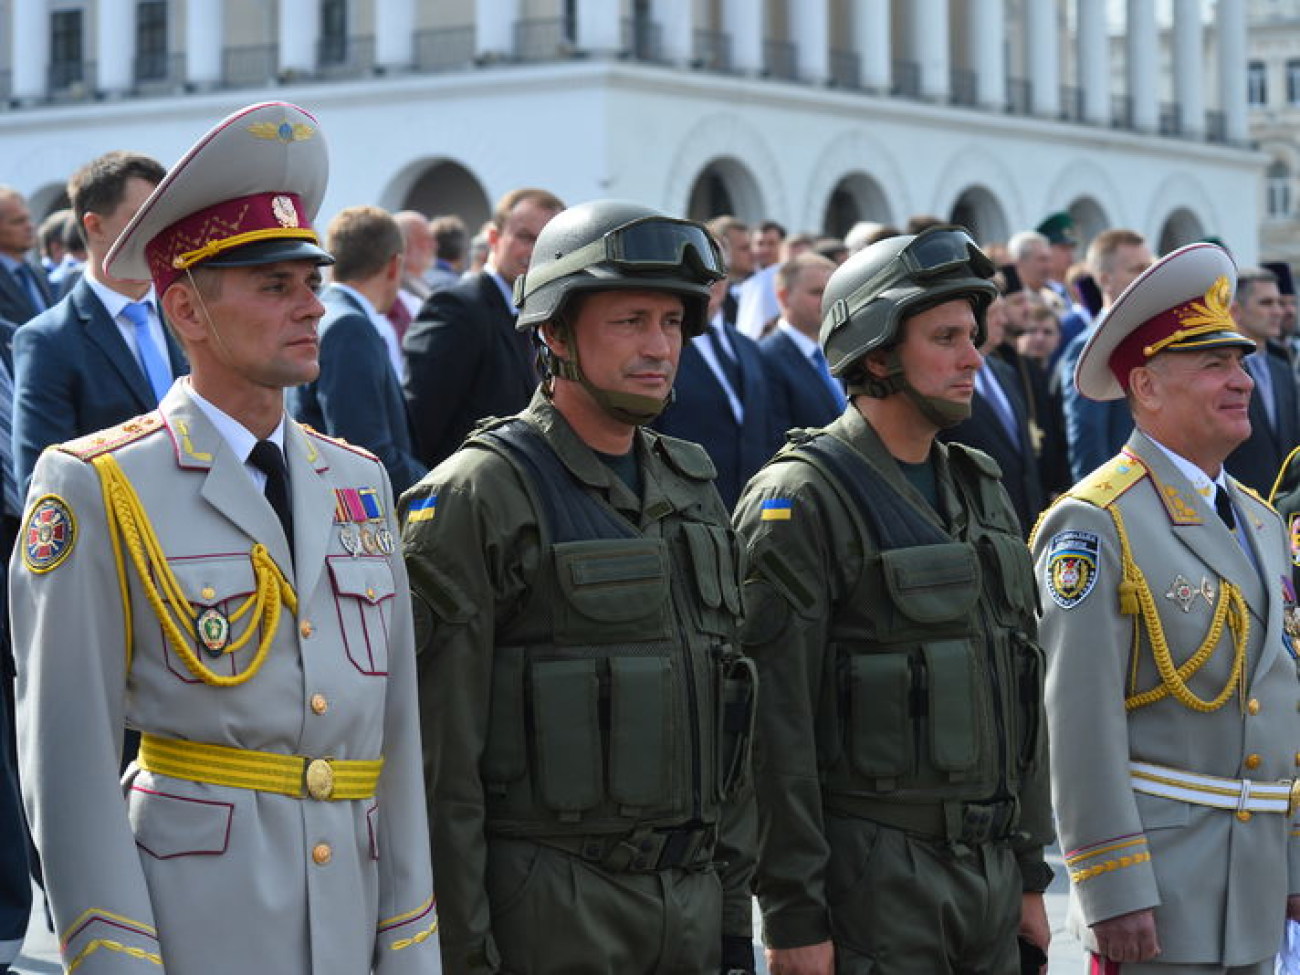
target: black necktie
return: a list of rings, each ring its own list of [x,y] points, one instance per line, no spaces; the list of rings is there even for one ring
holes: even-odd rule
[[[294,546],[293,521],[288,490],[288,475],[283,452],[275,443],[267,440],[257,441],[247,460],[266,475],[264,494],[280,520],[291,554]]]
[[[1220,486],[1216,484],[1214,506],[1220,518],[1229,529],[1235,532],[1236,526],[1236,517],[1228,493]]]

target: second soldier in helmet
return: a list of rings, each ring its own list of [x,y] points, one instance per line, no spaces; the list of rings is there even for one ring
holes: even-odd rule
[[[546,379],[525,412],[484,425],[404,498],[404,540],[416,606],[426,761],[444,964],[446,972],[709,972],[753,969],[743,801],[754,672],[736,650],[742,551],[712,484],[713,466],[700,448],[643,429],[668,402],[683,339],[703,328],[709,285],[723,274],[719,252],[702,227],[632,204],[602,200],[571,208],[554,218],[539,236],[528,272],[516,285],[521,328],[536,330]]]

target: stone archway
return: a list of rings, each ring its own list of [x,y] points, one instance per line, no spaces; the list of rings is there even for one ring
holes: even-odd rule
[[[1092,196],[1080,196],[1069,205],[1068,211],[1073,219],[1080,248],[1085,248],[1092,239],[1112,225],[1103,207]]]
[[[974,185],[966,188],[957,196],[949,216],[950,220],[967,228],[978,243],[1002,242],[1008,238],[1008,222],[1004,209],[992,192],[982,185]]]
[[[758,183],[751,171],[740,161],[732,157],[719,157],[707,163],[692,183],[688,197],[687,218],[703,222],[724,214],[734,215],[749,223],[755,223],[767,217]]]
[[[472,234],[491,217],[492,204],[478,179],[464,166],[452,160],[435,160],[418,167],[394,209],[412,209],[432,217],[454,213],[462,218]]]
[[[1182,246],[1205,239],[1206,232],[1200,218],[1188,208],[1180,207],[1169,214],[1161,226],[1158,243],[1158,253],[1164,255]]]
[[[827,201],[821,224],[822,231],[828,235],[843,239],[855,224],[863,220],[885,223],[892,223],[893,217],[888,198],[879,182],[865,173],[856,172],[844,176],[833,188]]]

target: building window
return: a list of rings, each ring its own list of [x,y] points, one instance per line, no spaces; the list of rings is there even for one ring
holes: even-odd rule
[[[54,10],[51,14],[50,85],[53,90],[63,89],[83,81],[83,11],[79,9]]]
[[[1300,104],[1300,59],[1291,59],[1286,63],[1287,97],[1290,104]]]
[[[321,0],[320,11],[320,53],[319,62],[323,65],[343,64],[347,59],[348,35],[347,12],[347,0]]]
[[[168,41],[167,36],[167,0],[142,0],[137,5],[136,81],[162,80],[167,78]]]
[[[1267,103],[1267,84],[1266,67],[1263,61],[1251,61],[1248,65],[1248,101],[1250,105],[1262,106]]]
[[[562,16],[562,36],[568,43],[576,45],[578,36],[578,23],[577,0],[564,0]]]
[[[1279,219],[1288,217],[1291,212],[1291,178],[1289,168],[1285,162],[1276,159],[1266,170],[1266,206],[1269,217]]]

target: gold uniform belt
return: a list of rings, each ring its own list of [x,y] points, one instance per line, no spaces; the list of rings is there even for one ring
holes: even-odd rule
[[[158,774],[191,781],[320,800],[349,800],[366,799],[374,797],[384,760],[343,760],[271,753],[162,737],[143,733],[137,763],[140,768]]]

